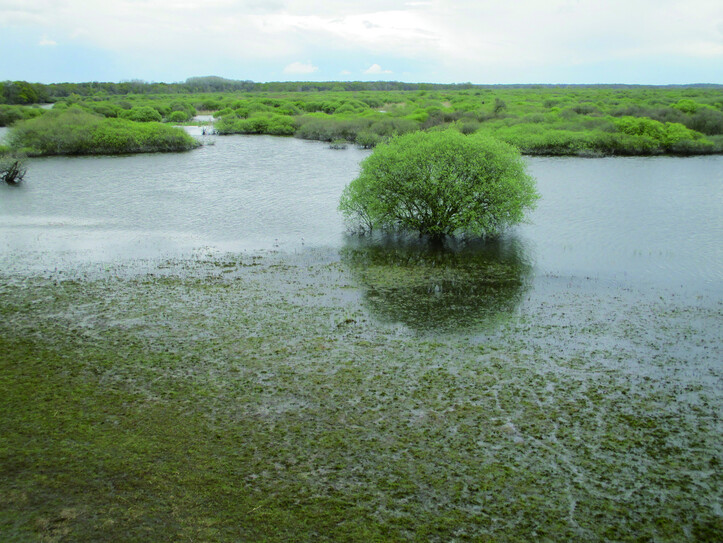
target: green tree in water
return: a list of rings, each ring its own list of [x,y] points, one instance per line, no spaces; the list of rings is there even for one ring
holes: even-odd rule
[[[443,132],[413,133],[394,138],[389,143],[378,145],[372,154],[363,161],[360,175],[345,188],[341,198],[340,209],[349,221],[365,230],[376,228],[387,230],[411,230],[437,241],[449,236],[461,233],[476,236],[496,234],[508,226],[522,221],[526,211],[532,208],[538,197],[533,178],[526,173],[525,165],[517,149],[503,142],[481,135],[466,136],[453,130]]]

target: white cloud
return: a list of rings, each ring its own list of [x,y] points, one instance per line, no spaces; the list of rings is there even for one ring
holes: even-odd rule
[[[44,35],[40,40],[37,45],[43,47],[48,46],[57,46],[57,42],[51,39]]]
[[[362,73],[375,75],[376,74],[389,74],[394,73],[390,70],[384,70],[380,65],[375,63],[371,65],[368,69],[364,70],[364,72]]]
[[[502,3],[497,0],[456,0],[452,3],[433,0],[211,0],[102,0],[89,10],[87,0],[0,0],[0,30],[16,27],[35,45],[35,36],[44,36],[40,43],[50,47],[52,42],[71,43],[109,54],[125,65],[134,66],[152,50],[161,63],[172,64],[180,73],[189,70],[186,58],[213,58],[230,67],[226,75],[243,77],[243,68],[255,66],[272,77],[273,67],[291,58],[313,58],[321,65],[337,64],[340,58],[348,66],[371,59],[394,64],[396,74],[409,74],[418,80],[458,81],[493,82],[505,73],[507,82],[528,82],[531,73],[543,74],[578,66],[613,65],[620,62],[637,63],[643,71],[665,64],[671,57],[708,67],[708,82],[720,82],[723,57],[723,4],[718,0],[526,0]],[[283,73],[309,74],[317,71],[311,63],[296,62],[287,66]],[[367,75],[391,73],[371,66]]]
[[[352,72],[348,70],[342,70],[340,73],[340,75],[351,75]]]
[[[309,62],[307,63],[295,62],[288,65],[284,68],[283,72],[287,74],[308,74],[313,73],[319,70],[318,66],[314,66]]]

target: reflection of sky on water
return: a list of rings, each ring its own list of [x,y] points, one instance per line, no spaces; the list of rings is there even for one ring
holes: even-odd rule
[[[583,276],[664,285],[687,283],[722,284],[723,278],[723,156],[683,158],[662,157],[650,158],[616,158],[594,159],[544,158],[528,159],[531,174],[536,177],[542,197],[528,224],[515,229],[530,245],[538,269],[550,274]]]
[[[277,250],[292,253],[314,247],[345,248],[344,225],[337,208],[342,189],[358,173],[359,163],[369,152],[351,148],[344,151],[330,150],[326,144],[289,138],[241,136],[206,136],[208,145],[189,153],[104,157],[61,157],[29,160],[26,181],[19,187],[0,186],[0,270],[44,269],[100,261],[134,261],[140,258],[182,257],[205,247],[218,251]],[[688,158],[614,158],[610,159],[528,158],[531,173],[536,177],[542,197],[529,222],[508,233],[522,247],[537,276],[586,277],[635,285],[701,285],[720,289],[723,275],[723,156]]]

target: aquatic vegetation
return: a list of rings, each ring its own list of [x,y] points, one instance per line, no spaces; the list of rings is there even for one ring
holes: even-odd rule
[[[722,309],[668,299],[642,301],[636,293],[550,277],[543,299],[525,294],[514,314],[496,323],[441,333],[377,322],[362,292],[390,272],[382,257],[360,272],[354,256],[343,262],[246,253],[159,264],[140,274],[112,267],[100,275],[52,274],[44,278],[3,276],[0,282],[0,436],[0,530],[8,540],[139,541],[372,541],[376,540],[475,541],[717,541],[723,526],[718,505],[721,485],[720,383],[718,327]],[[389,269],[398,266],[407,255],[389,256]],[[410,253],[427,268],[434,262]]]
[[[120,118],[106,118],[86,112],[78,108],[72,107],[61,111],[51,111],[38,118],[20,122],[13,127],[10,136],[10,146],[15,150],[31,156],[50,155],[111,154],[150,152],[166,152],[190,150],[200,145],[197,141],[181,129],[153,122],[140,123]]]
[[[437,240],[458,233],[479,236],[497,234],[508,226],[522,221],[527,210],[532,208],[537,198],[534,181],[527,173],[519,153],[514,147],[489,137],[479,136],[464,136],[455,130],[427,133],[417,132],[394,138],[387,144],[378,145],[372,154],[362,162],[360,175],[344,189],[339,207],[348,219],[359,225],[387,230],[406,229]]]

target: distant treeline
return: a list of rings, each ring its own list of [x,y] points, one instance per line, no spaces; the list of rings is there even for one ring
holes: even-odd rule
[[[85,97],[102,95],[157,94],[186,94],[216,92],[286,92],[401,91],[437,91],[507,89],[597,88],[602,89],[625,89],[646,88],[646,86],[618,84],[585,85],[563,84],[557,85],[539,84],[485,85],[466,83],[439,84],[427,83],[409,83],[394,81],[380,81],[364,82],[360,81],[296,82],[269,82],[263,83],[246,80],[232,80],[214,76],[188,78],[185,82],[169,83],[148,82],[140,80],[134,80],[115,83],[110,82],[56,83],[49,84],[33,83],[22,81],[8,81],[0,82],[0,103],[22,105],[53,102],[74,95]],[[709,84],[655,86],[650,88],[714,88],[723,89],[723,85]]]

